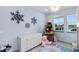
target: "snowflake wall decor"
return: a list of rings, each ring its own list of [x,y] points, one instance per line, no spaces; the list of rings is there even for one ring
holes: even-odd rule
[[[30,26],[29,22],[28,24],[27,22],[25,25],[26,28],[29,28]]]
[[[12,21],[16,21],[17,25],[18,23],[19,25],[20,21],[24,21],[24,19],[22,19],[24,15],[22,13],[21,15],[18,9],[16,12],[17,13],[11,12],[10,13],[13,17],[11,19]]]
[[[37,23],[37,19],[34,17],[30,19],[32,20],[31,23],[36,24]]]

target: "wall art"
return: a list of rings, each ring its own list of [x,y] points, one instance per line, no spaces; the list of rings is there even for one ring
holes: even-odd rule
[[[31,19],[31,23],[36,24],[37,23],[37,19],[34,17],[32,18]]]
[[[25,26],[26,28],[30,28],[30,24],[28,23],[26,23]]]
[[[24,18],[23,20],[24,15],[22,13],[21,15],[18,9],[14,14],[14,12],[10,12],[10,13],[12,16],[11,20],[14,21],[16,21],[17,25],[18,24],[22,21],[24,21]]]

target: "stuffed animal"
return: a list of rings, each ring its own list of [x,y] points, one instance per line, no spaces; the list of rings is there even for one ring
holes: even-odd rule
[[[42,38],[42,42],[41,40],[42,46],[50,45],[52,42],[51,42],[46,38],[48,37],[44,35]]]

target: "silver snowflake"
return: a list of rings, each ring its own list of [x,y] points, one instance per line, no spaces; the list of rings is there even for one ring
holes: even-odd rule
[[[11,19],[13,22],[15,20],[18,25],[20,22],[21,21],[25,21],[22,19],[24,15],[22,13],[21,15],[18,9],[16,12],[17,13],[11,12],[10,13],[13,17]]]
[[[37,19],[34,17],[30,19],[32,20],[31,23],[36,24],[37,23]]]
[[[26,28],[29,28],[30,26],[29,22],[28,24],[27,22],[25,25]]]

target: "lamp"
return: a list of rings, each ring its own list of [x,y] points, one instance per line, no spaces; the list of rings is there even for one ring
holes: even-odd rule
[[[61,8],[58,6],[52,6],[50,7],[51,11],[54,11],[55,12],[59,10]]]

